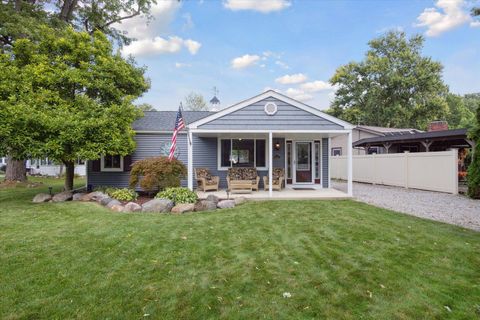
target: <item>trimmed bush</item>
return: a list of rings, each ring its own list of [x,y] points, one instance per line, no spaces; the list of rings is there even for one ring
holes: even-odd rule
[[[176,203],[196,203],[198,199],[198,197],[196,193],[192,191],[187,188],[177,187],[172,187],[160,192],[156,195],[156,198],[168,199],[173,201]]]
[[[107,194],[114,199],[121,201],[132,201],[136,200],[138,195],[137,194],[134,190],[125,188],[121,189],[109,188],[105,190]]]
[[[130,174],[130,188],[134,189],[139,184],[142,189],[147,192],[151,192],[163,190],[169,187],[179,187],[181,179],[186,176],[187,170],[184,164],[180,161],[176,159],[169,160],[168,157],[152,157],[137,161],[133,165]]]
[[[468,186],[468,195],[472,198],[476,199],[480,199],[480,104],[477,108],[476,117],[476,127],[470,132],[470,136],[473,141],[475,141],[475,146],[471,163],[468,168],[467,180]]]

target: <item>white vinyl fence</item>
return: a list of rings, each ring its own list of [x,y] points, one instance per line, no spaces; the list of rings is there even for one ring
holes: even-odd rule
[[[458,194],[458,152],[456,148],[448,151],[434,152],[384,154],[358,155],[353,155],[353,181],[402,187],[444,192]],[[331,156],[331,178],[347,180],[347,156]]]

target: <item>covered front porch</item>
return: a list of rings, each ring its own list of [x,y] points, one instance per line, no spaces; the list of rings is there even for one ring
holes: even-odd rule
[[[213,194],[223,199],[241,197],[254,200],[271,199],[340,199],[352,197],[351,158],[347,164],[350,178],[346,192],[331,188],[330,173],[330,138],[340,135],[346,135],[351,142],[351,130],[280,130],[276,131],[246,130],[239,131],[211,130],[190,130],[188,148],[189,162],[188,171],[188,187],[196,191],[201,199]],[[228,178],[230,168],[255,168],[259,179],[257,187],[250,190],[241,191],[229,189]],[[194,174],[198,168],[207,168],[212,175],[219,178],[219,189],[212,191],[204,191],[199,188]],[[282,169],[283,174],[282,189],[275,185],[275,179],[274,170]],[[348,149],[348,154],[353,154]]]

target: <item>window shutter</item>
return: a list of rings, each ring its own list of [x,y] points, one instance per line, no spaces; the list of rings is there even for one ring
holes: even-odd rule
[[[100,172],[100,168],[101,164],[100,163],[100,159],[96,160],[92,160],[90,161],[91,163],[91,168],[93,172]]]
[[[128,172],[131,171],[132,160],[131,155],[127,155],[123,157],[123,164],[124,172]]]

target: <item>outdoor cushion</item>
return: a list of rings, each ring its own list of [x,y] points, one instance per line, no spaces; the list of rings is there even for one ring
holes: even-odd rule
[[[208,169],[201,168],[197,168],[199,169],[196,169],[197,177],[200,178],[205,178],[207,180],[211,180],[212,177]]]

